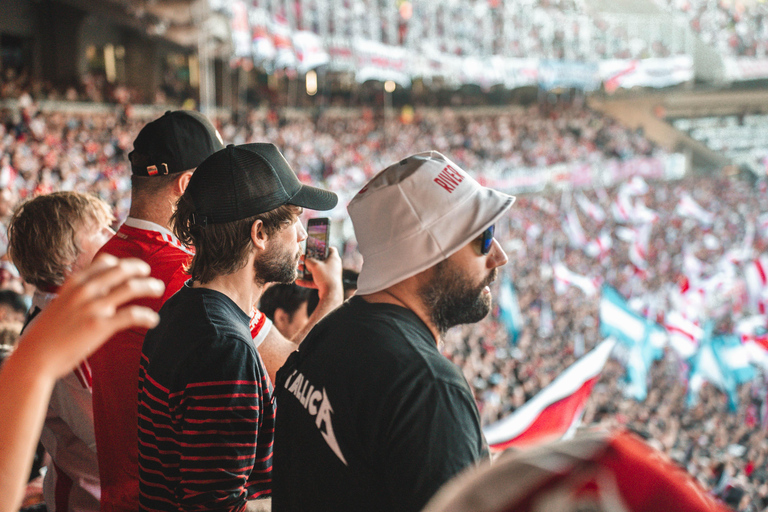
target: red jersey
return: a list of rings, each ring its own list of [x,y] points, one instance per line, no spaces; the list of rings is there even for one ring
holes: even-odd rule
[[[136,511],[139,507],[139,494],[137,414],[138,381],[141,353],[146,330],[133,328],[116,334],[90,358],[93,383],[93,412],[101,487],[101,512],[122,511]],[[166,287],[163,297],[137,300],[133,303],[146,306],[158,311],[166,300],[180,289],[189,276],[184,269],[195,253],[187,248],[166,228],[151,222],[129,217],[113,238],[104,245],[99,252],[113,255],[119,258],[133,257],[141,259],[150,265],[152,277],[162,280]],[[265,315],[254,309],[251,316],[251,334],[257,347],[263,340],[272,326]]]

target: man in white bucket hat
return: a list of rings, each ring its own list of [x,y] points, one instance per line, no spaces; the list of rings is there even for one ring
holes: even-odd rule
[[[273,511],[419,511],[442,484],[464,468],[489,457],[474,398],[460,370],[439,353],[437,343],[446,330],[455,325],[480,321],[491,309],[490,284],[507,258],[494,236],[494,225],[513,204],[514,197],[483,187],[439,152],[424,152],[407,158],[377,174],[348,205],[363,261],[356,295],[318,324],[278,373],[276,392],[278,402],[273,471]]]

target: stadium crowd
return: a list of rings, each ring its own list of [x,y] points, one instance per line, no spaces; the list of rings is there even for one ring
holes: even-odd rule
[[[582,225],[591,239],[605,229],[611,233],[614,248],[604,258],[593,258],[573,246],[562,228],[568,198],[553,190],[520,198],[496,236],[504,245],[511,259],[505,270],[514,281],[525,323],[516,344],[511,344],[505,327],[492,317],[476,325],[453,330],[445,340],[444,353],[462,368],[476,395],[483,422],[488,424],[514,411],[600,340],[596,301],[574,287],[559,295],[554,286],[553,263],[560,261],[577,274],[602,277],[626,296],[658,298],[643,305],[659,312],[668,310],[667,293],[681,277],[685,251],[693,251],[705,265],[712,265],[744,239],[746,225],[768,209],[765,193],[734,179],[690,178],[676,182],[654,182],[642,198],[658,216],[652,231],[645,278],[639,278],[625,244],[616,238],[617,224],[610,216],[602,226],[582,216]],[[244,122],[218,121],[223,140],[237,144],[266,140],[280,146],[302,180],[336,190],[345,202],[372,175],[401,156],[428,149],[443,151],[466,169],[481,170],[489,182],[516,167],[542,167],[564,162],[604,162],[660,152],[647,139],[584,107],[560,105],[535,106],[507,113],[465,115],[451,110],[381,123],[372,113],[284,119],[273,112],[252,111]],[[730,413],[722,393],[706,386],[696,407],[686,408],[683,362],[671,355],[653,367],[648,399],[642,404],[624,396],[621,381],[624,366],[611,359],[594,393],[583,424],[623,425],[632,428],[689,470],[714,492],[727,493],[737,510],[764,510],[768,505],[768,475],[764,468],[768,442],[765,438],[766,387],[762,378],[742,387],[739,411]],[[83,114],[38,111],[33,101],[16,110],[0,110],[0,223],[6,222],[15,202],[57,190],[91,191],[113,206],[116,218],[124,220],[130,200],[129,172],[126,154],[144,121],[119,113]],[[687,191],[718,220],[707,230],[674,214],[681,192]],[[618,193],[618,187],[587,193],[607,211]],[[13,268],[4,262],[1,287],[23,290]],[[753,249],[764,252],[768,242],[765,234],[755,236]]]
[[[768,49],[766,42],[768,12],[764,3],[758,2],[751,3],[741,2],[714,2],[706,0],[663,0],[658,3],[667,7],[674,13],[681,13],[688,21],[690,26],[703,42],[714,47],[720,55],[738,57],[755,57],[764,58]]]
[[[768,211],[766,192],[737,179],[693,177],[673,182],[653,182],[643,199],[658,216],[651,233],[645,277],[640,278],[629,254],[629,245],[615,236],[621,225],[609,213],[604,224],[599,224],[582,214],[580,219],[588,238],[595,238],[603,228],[612,234],[612,249],[602,258],[590,256],[572,244],[563,228],[566,218],[560,193],[522,197],[500,238],[508,240],[509,263],[505,269],[515,286],[525,322],[516,344],[510,343],[506,327],[494,320],[454,331],[446,340],[445,353],[464,369],[465,376],[474,388],[484,424],[490,424],[521,406],[602,339],[599,330],[598,300],[574,286],[558,294],[553,266],[559,260],[575,273],[603,280],[638,302],[639,309],[661,319],[675,308],[674,293],[685,273],[685,253],[694,253],[704,265],[703,275],[712,275],[727,253],[742,246],[749,224],[755,225],[759,215]],[[634,430],[681,465],[738,510],[765,510],[768,506],[768,474],[764,469],[768,446],[766,438],[766,382],[762,376],[741,387],[738,412],[729,412],[725,395],[712,386],[705,386],[695,407],[685,406],[689,371],[685,361],[669,348],[664,358],[652,367],[648,398],[642,403],[624,396],[624,366],[616,359],[609,360],[585,413],[583,425],[624,426]],[[745,289],[737,286],[712,298],[704,311],[717,319],[723,332],[732,332],[734,322],[751,312],[743,306]],[[675,212],[679,199],[685,191],[692,192],[697,202],[718,219],[707,229]],[[620,186],[597,193],[593,198],[608,212]],[[750,250],[759,255],[768,247],[768,232],[756,235]]]
[[[648,156],[661,151],[640,134],[626,129],[609,118],[583,106],[555,104],[516,109],[508,112],[467,115],[451,109],[417,115],[410,121],[375,119],[373,111],[364,111],[362,116],[345,114],[320,116],[316,123],[310,116],[286,119],[271,111],[251,111],[243,123],[221,118],[218,123],[223,139],[236,144],[268,140],[280,146],[302,180],[325,184],[331,189],[341,193],[354,191],[376,172],[404,154],[433,149],[452,155],[456,162],[470,169],[481,169],[488,180],[500,177],[508,169],[523,167],[542,167],[565,162],[601,163],[616,158],[627,159],[637,156]],[[114,206],[116,218],[124,219],[127,212],[129,184],[126,155],[139,128],[147,120],[126,116],[122,108],[113,113],[72,113],[39,111],[32,98],[19,103],[20,109],[0,109],[0,186],[16,193],[20,199],[55,190],[91,191]]]

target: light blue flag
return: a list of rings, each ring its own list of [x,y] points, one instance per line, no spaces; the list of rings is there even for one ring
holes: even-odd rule
[[[644,401],[647,395],[648,373],[653,361],[660,359],[663,355],[663,348],[666,341],[665,330],[661,326],[631,310],[623,296],[613,288],[604,284],[601,289],[600,309],[599,313],[600,321],[600,333],[604,338],[613,337],[627,348],[628,356],[626,366],[626,377],[627,384],[626,393],[639,401]]]
[[[696,353],[692,358],[687,403],[689,407],[697,403],[700,390],[705,382],[709,382],[727,394],[730,411],[736,411],[738,406],[738,399],[737,386],[756,378],[756,372],[750,364],[749,354],[737,335],[730,334],[713,336],[714,322],[709,321],[705,328],[705,335]]]
[[[505,274],[500,283],[500,289],[497,303],[499,307],[499,319],[506,327],[510,340],[510,344],[516,344],[518,338],[523,328],[524,323],[517,296],[513,285],[510,279]]]

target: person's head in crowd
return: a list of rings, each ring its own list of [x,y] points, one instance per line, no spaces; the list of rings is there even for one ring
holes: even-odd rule
[[[88,265],[98,250],[114,233],[110,227],[114,219],[110,208],[105,202],[94,196],[77,192],[56,192],[37,197],[22,204],[13,215],[8,229],[10,257],[24,280],[43,291],[53,291],[63,283],[66,277]]]
[[[345,300],[349,298],[354,295],[357,289],[357,283],[359,272],[352,269],[345,268],[342,272],[342,282],[344,290],[344,298]]]
[[[497,268],[507,263],[507,256],[494,236],[494,225],[512,205],[515,198],[480,185],[457,165],[435,150],[408,157],[380,172],[351,201],[348,208],[363,261],[357,284],[357,295],[393,295],[400,299],[413,297],[428,317],[433,332],[440,336],[455,325],[477,322],[487,315],[491,308],[490,284],[497,277]]]
[[[5,219],[11,215],[16,201],[16,197],[13,191],[9,188],[3,188],[0,192],[0,220]]]
[[[0,322],[23,322],[27,310],[29,306],[24,295],[12,290],[0,290]]]
[[[195,254],[189,267],[189,273],[195,282],[205,284],[219,276],[232,274],[242,269],[252,257],[256,280],[262,285],[269,283],[290,283],[296,280],[301,250],[299,244],[308,236],[298,219],[305,207],[324,211],[336,205],[337,197],[334,193],[301,184],[285,158],[273,144],[255,143],[237,146],[231,145],[207,158],[198,168],[181,198],[172,217],[173,231],[182,243],[195,247]]]
[[[139,133],[134,142],[134,149],[129,155],[132,173],[132,193],[131,216],[142,218],[156,211],[162,217],[168,217],[165,212],[173,208],[177,200],[184,192],[193,172],[203,160],[224,147],[220,134],[205,116],[195,111],[180,110],[166,112],[163,116],[145,125]],[[167,218],[161,222],[164,226],[167,222]]]
[[[18,341],[23,325],[23,321],[0,321],[0,366],[5,358],[12,352]]]
[[[6,290],[4,289],[12,290],[20,294],[24,294],[24,282],[21,277],[18,270],[10,260],[0,260],[0,289]]]
[[[259,310],[266,315],[285,338],[291,339],[307,324],[319,301],[318,290],[302,287],[292,283],[290,284],[276,284],[268,288],[263,294],[260,301]]]

